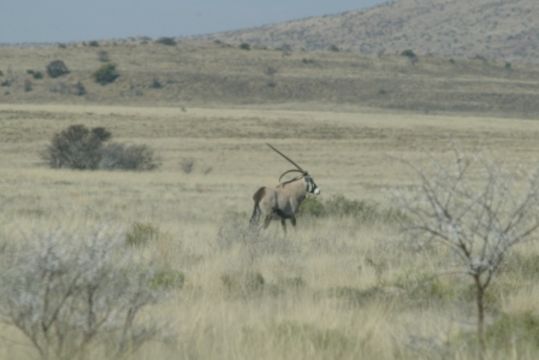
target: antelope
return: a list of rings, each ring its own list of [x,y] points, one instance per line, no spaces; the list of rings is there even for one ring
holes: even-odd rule
[[[254,207],[250,222],[251,226],[257,226],[261,217],[263,218],[263,228],[266,229],[272,220],[280,220],[283,230],[286,235],[286,220],[289,219],[294,227],[296,226],[296,213],[308,192],[316,195],[320,195],[320,190],[309,173],[288,157],[271,145],[266,144],[290,163],[295,166],[295,169],[286,170],[279,178],[279,184],[275,188],[269,187],[262,187],[257,190],[253,196],[254,203]],[[291,173],[299,173],[297,176],[289,180],[282,182],[283,177]]]

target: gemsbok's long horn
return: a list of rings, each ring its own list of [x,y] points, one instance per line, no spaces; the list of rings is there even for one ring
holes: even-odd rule
[[[299,177],[307,175],[306,174],[306,173],[307,172],[296,169],[290,169],[281,174],[281,176],[279,178],[279,182],[281,182],[284,177],[288,174],[294,172],[300,173],[302,175]]]
[[[266,143],[270,148],[279,154],[288,161],[292,164],[299,170],[302,172],[307,172],[302,168],[296,163],[288,157],[271,145],[272,144]]]

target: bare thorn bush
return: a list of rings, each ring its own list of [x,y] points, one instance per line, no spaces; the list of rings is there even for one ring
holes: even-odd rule
[[[417,175],[419,183],[411,188],[395,192],[395,199],[406,215],[403,224],[407,233],[413,241],[447,247],[453,256],[447,260],[462,270],[473,282],[477,312],[477,333],[479,345],[479,358],[485,353],[485,294],[501,265],[509,255],[513,246],[531,239],[535,232],[539,227],[539,190],[536,174],[519,183],[515,177],[503,171],[496,163],[481,156],[465,156],[455,149],[454,161],[448,163],[434,161],[429,170],[417,166],[413,163],[407,163]]]
[[[121,233],[99,229],[82,236],[56,231],[32,235],[23,243],[7,247],[0,255],[0,268],[2,275],[0,283],[0,317],[3,322],[18,329],[42,359],[70,359],[83,357],[86,349],[102,346],[108,356],[117,357],[137,349],[146,342],[160,337],[163,326],[149,318],[140,321],[142,310],[165,299],[164,287],[151,286],[157,272],[152,264],[137,257],[135,253],[125,247],[124,238]]]

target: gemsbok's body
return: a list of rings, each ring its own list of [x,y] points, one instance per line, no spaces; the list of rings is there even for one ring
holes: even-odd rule
[[[297,169],[288,170],[281,175],[279,179],[279,184],[275,187],[262,187],[257,190],[253,196],[254,203],[254,207],[250,222],[251,226],[256,226],[262,217],[264,229],[268,227],[272,220],[280,220],[284,231],[286,234],[286,220],[289,219],[294,227],[296,224],[296,214],[301,204],[308,193],[319,195],[320,190],[310,175],[298,165],[272,146],[268,144],[267,145],[294,165]],[[301,173],[291,180],[281,182],[282,178],[287,174],[293,172]]]

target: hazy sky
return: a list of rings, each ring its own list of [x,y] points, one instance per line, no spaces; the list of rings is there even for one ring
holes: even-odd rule
[[[200,0],[0,0],[0,43],[33,42],[62,42],[136,36],[179,36],[208,33],[254,26],[317,15],[331,14],[368,7],[386,0]]]

